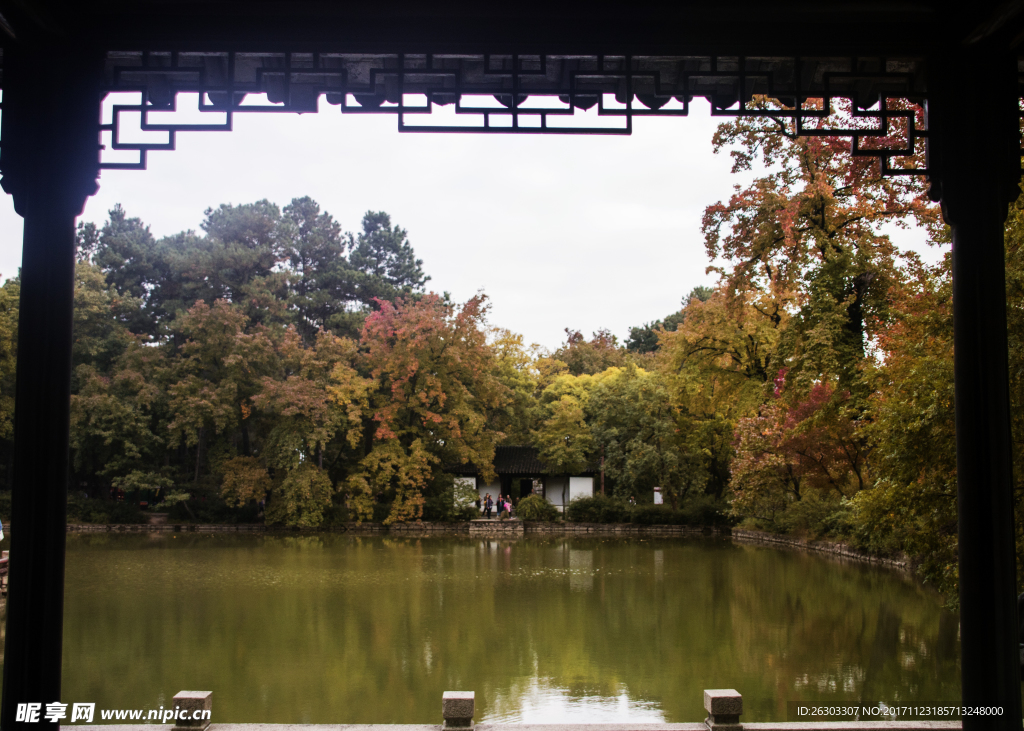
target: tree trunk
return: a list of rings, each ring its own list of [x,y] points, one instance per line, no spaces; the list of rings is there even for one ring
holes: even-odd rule
[[[205,428],[201,427],[198,435],[196,459],[194,477],[194,482],[198,482],[201,460],[201,455]]]

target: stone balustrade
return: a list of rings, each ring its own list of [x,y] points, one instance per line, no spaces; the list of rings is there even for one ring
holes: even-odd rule
[[[447,729],[453,728],[464,729],[472,729],[475,710],[475,691],[445,691],[442,698],[442,715],[443,721],[442,728]]]
[[[475,724],[475,691],[447,691],[442,694],[441,724],[330,724],[286,724],[218,723],[216,731],[295,731],[300,727],[309,731],[444,731],[451,729],[474,731],[961,731],[962,723],[957,720],[939,721],[917,720],[906,721],[878,720],[878,713],[863,721],[740,723],[743,707],[742,695],[734,689],[710,689],[703,692],[704,707],[708,715],[703,723],[615,723],[579,724]],[[182,691],[174,697],[173,711],[180,711],[171,731],[204,731],[211,725],[212,691]],[[153,725],[104,725],[104,731],[150,731]]]

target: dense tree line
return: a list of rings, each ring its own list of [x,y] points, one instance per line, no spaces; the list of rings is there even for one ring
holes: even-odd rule
[[[145,224],[116,206],[103,226],[80,225],[76,287],[72,423],[73,493],[144,495],[195,519],[252,520],[263,510],[268,522],[307,526],[368,519],[399,521],[454,518],[460,503],[447,467],[469,463],[491,478],[497,444],[532,444],[554,472],[597,471],[607,500],[649,502],[657,485],[673,510],[698,500],[759,529],[840,537],[877,552],[905,551],[920,562],[922,575],[951,595],[956,583],[956,523],[950,270],[948,256],[934,267],[898,251],[881,227],[917,223],[941,246],[948,236],[918,177],[882,178],[871,159],[850,156],[844,138],[798,138],[787,123],[764,117],[723,123],[714,138],[715,149],[731,153],[735,172],[762,171],[750,184],[705,211],[703,233],[716,284],[686,293],[679,310],[631,330],[625,345],[605,329],[589,337],[567,327],[565,342],[551,353],[489,323],[483,295],[460,304],[424,290],[428,280],[405,232],[380,211],[365,214],[360,231],[350,234],[308,197],[280,208],[266,201],[207,209],[201,229],[156,239]],[[1024,439],[1024,314],[1024,208],[1016,207],[1006,225],[1014,439]],[[10,461],[18,281],[0,287],[0,456]]]
[[[483,427],[504,404],[506,389],[496,375],[483,324],[487,306],[482,296],[459,306],[422,290],[427,280],[404,232],[383,213],[367,212],[360,233],[348,234],[312,200],[304,197],[280,209],[267,201],[207,209],[200,234],[190,231],[156,240],[145,224],[116,206],[103,226],[80,225],[76,282],[72,414],[73,495],[106,498],[113,495],[143,496],[205,519],[225,518],[232,506],[251,518],[265,506],[267,521],[312,527],[334,518],[416,518],[430,496],[452,489],[439,466],[470,461],[489,466],[499,432]],[[0,292],[0,390],[0,438],[9,441],[18,284],[14,278]],[[441,496],[438,507],[452,504]]]

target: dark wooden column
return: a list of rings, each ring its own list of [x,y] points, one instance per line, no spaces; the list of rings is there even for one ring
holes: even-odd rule
[[[69,431],[69,405],[75,251],[75,220],[88,196],[95,192],[99,151],[98,131],[102,55],[63,46],[29,42],[4,49],[4,106],[2,120],[2,187],[13,196],[16,210],[24,219],[15,416],[15,449],[12,496],[10,573],[0,726],[5,730],[39,728],[39,723],[16,722],[18,703],[48,703],[60,700]]]
[[[962,702],[964,706],[1002,706],[1002,716],[965,716],[963,729],[1018,729],[1022,728],[1017,618],[1011,433],[1010,429],[1003,229],[1008,205],[1017,196],[1020,164],[1017,113],[1016,58],[958,50],[929,63],[929,165],[934,170],[932,196],[941,201],[943,214],[953,233],[954,356],[959,528],[959,571],[961,618]]]

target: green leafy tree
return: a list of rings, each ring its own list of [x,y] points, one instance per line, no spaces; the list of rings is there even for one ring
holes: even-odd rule
[[[104,272],[107,284],[114,288],[117,294],[147,303],[151,292],[161,281],[164,267],[159,250],[148,226],[138,218],[130,218],[119,203],[108,214],[108,220],[97,234],[95,226],[81,225],[78,231],[78,242],[82,253],[91,252],[92,262]],[[156,335],[156,322],[152,312],[141,310],[129,325],[132,332]]]
[[[540,425],[533,435],[533,443],[538,449],[540,458],[552,469],[560,473],[577,474],[586,470],[595,449],[595,443],[587,417],[587,410],[595,381],[603,378],[604,374],[593,376],[586,374],[576,376],[564,372],[545,388],[540,397]]]
[[[101,269],[87,262],[81,261],[76,264],[72,358],[72,369],[88,363],[103,373],[109,372],[114,362],[137,339],[128,328],[136,319],[141,307],[141,299],[128,295],[121,295],[112,287],[108,285]],[[77,380],[73,379],[73,391]]]
[[[698,447],[703,456],[707,492],[718,498],[724,494],[731,478],[730,470],[735,451],[733,434],[739,419],[756,413],[783,362],[778,354],[780,340],[790,314],[775,302],[751,293],[730,297],[722,290],[716,290],[705,302],[693,297],[684,310],[685,315],[675,332],[663,331],[657,366],[664,377],[681,425]]]
[[[510,397],[501,407],[492,413],[491,424],[493,429],[504,434],[506,443],[517,445],[529,444],[536,413],[536,396],[540,379],[535,356],[538,349],[536,345],[527,348],[524,344],[523,337],[506,329],[493,328],[490,346],[495,353],[496,376],[509,392]]]
[[[289,291],[289,306],[295,310],[297,328],[307,343],[313,342],[319,329],[338,331],[342,334],[358,334],[361,318],[353,322],[350,317],[350,305],[357,297],[359,273],[352,268],[345,255],[347,243],[341,227],[330,214],[320,211],[319,205],[309,197],[293,199],[284,209],[277,240],[281,253],[290,274]]]
[[[687,438],[691,435],[679,422],[678,415],[671,402],[668,388],[659,373],[646,371],[629,363],[624,369],[612,369],[594,384],[587,407],[591,436],[604,457],[603,469],[615,486],[614,493],[622,497],[644,495],[657,486],[675,510],[683,497],[701,492],[707,479],[700,450]]]
[[[714,292],[713,288],[701,285],[693,288],[690,293],[682,298],[682,309],[666,316],[663,320],[659,320],[636,327],[630,327],[630,335],[625,346],[626,350],[632,352],[640,354],[656,352],[659,347],[659,331],[673,332],[685,320],[685,311],[691,300],[696,299],[702,302],[706,302]]]
[[[360,301],[367,306],[375,306],[375,300],[393,301],[397,298],[419,292],[430,278],[422,272],[422,260],[416,258],[405,230],[392,224],[390,216],[383,212],[367,211],[362,220],[362,231],[352,240],[349,260],[353,269],[363,274],[358,296]]]
[[[956,559],[957,495],[953,366],[952,291],[949,254],[938,265],[930,267],[910,259],[904,286],[893,290],[892,318],[889,328],[879,336],[878,345],[884,359],[875,374],[877,388],[871,400],[871,420],[866,430],[875,448],[872,463],[876,478],[871,486],[853,498],[854,526],[865,546],[880,552],[906,552],[920,562],[920,575],[950,597],[955,597],[957,576]],[[1020,400],[1013,412],[1019,413]]]
[[[20,278],[10,278],[0,288],[0,440],[13,441],[13,427],[17,346],[17,334],[20,293]]]
[[[70,409],[72,465],[79,476],[98,476],[112,486],[114,480],[124,480],[137,473],[144,474],[159,472],[167,442],[158,426],[165,406],[165,393],[154,376],[161,366],[162,352],[132,342],[105,373],[95,366],[84,362],[75,369],[77,392],[72,395]],[[132,478],[131,486],[137,486],[138,478]]]
[[[559,473],[577,474],[586,470],[595,444],[582,404],[571,396],[565,395],[548,405],[549,415],[535,435],[534,442],[538,448],[540,458],[551,468]]]

